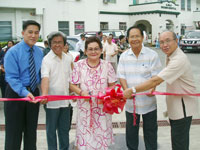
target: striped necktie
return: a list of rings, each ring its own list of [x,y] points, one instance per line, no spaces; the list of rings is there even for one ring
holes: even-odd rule
[[[37,86],[37,82],[36,73],[35,64],[33,54],[34,49],[33,51],[32,47],[30,50],[29,65],[30,79],[30,88],[32,92],[34,92]]]

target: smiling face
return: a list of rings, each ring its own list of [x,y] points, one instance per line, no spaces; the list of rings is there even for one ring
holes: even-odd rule
[[[178,41],[175,37],[174,39],[173,32],[165,31],[167,32],[162,32],[164,33],[160,34],[159,43],[160,41],[160,47],[164,53],[168,56],[169,56],[177,49],[178,45]]]
[[[134,28],[130,30],[128,40],[130,45],[133,50],[135,49],[142,48],[143,38],[143,37],[139,29],[135,28]]]
[[[64,48],[64,41],[62,36],[56,36],[52,39],[51,44],[51,48],[56,55],[60,57],[62,56],[62,52]]]
[[[36,43],[39,37],[39,27],[35,25],[28,25],[26,29],[22,31],[23,39],[24,37],[24,42],[31,47]]]
[[[87,49],[86,48],[85,52],[88,58],[88,60],[93,60],[94,61],[99,59],[101,54],[102,50],[97,42],[91,42],[93,43],[89,43]]]

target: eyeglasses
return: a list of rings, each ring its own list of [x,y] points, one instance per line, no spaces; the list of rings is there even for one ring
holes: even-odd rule
[[[100,51],[100,48],[96,48],[98,47],[94,48],[88,48],[87,50],[88,52],[92,52],[92,51],[96,52]]]
[[[55,45],[64,45],[64,42],[62,41],[52,41],[52,43],[50,44]]]
[[[139,35],[132,35],[134,36],[130,36],[129,38],[134,39],[140,39],[142,37]]]
[[[169,45],[171,42],[175,40],[176,39],[168,39],[165,41],[160,41],[160,45],[164,45],[165,44]]]

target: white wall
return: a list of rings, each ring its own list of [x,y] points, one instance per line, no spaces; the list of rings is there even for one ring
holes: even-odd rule
[[[84,21],[85,25],[85,31],[100,31],[100,22],[109,22],[109,29],[119,29],[119,22],[126,22],[128,27],[129,27],[139,20],[145,20],[149,21],[152,26],[152,33],[153,39],[157,34],[159,32],[164,29],[166,19],[172,20],[175,25],[175,32],[179,32],[181,23],[187,26],[193,26],[193,12],[198,6],[200,9],[200,1],[192,0],[192,11],[181,11],[180,8],[181,6],[180,1],[182,0],[177,0],[177,4],[179,4],[176,11],[180,11],[182,13],[177,17],[177,19],[175,15],[162,14],[162,17],[159,17],[159,14],[135,15],[119,15],[103,14],[99,14],[99,11],[118,12],[135,12],[151,10],[161,10],[161,6],[160,4],[141,5],[129,7],[129,4],[132,4],[133,0],[117,0],[116,4],[109,3],[104,5],[103,0],[79,0],[81,1],[73,0],[33,0],[35,1],[27,0],[0,0],[0,21],[4,20],[7,21],[12,21],[13,27],[12,26],[13,36],[21,36],[22,24],[22,20],[33,19],[39,22],[42,26],[41,33],[44,39],[52,31],[58,31],[58,21],[69,21],[70,31],[70,35],[74,35],[74,21]],[[37,15],[30,15],[34,12]],[[139,3],[144,3],[140,0]],[[162,5],[165,5],[164,2]],[[162,26],[162,28],[159,27]]]

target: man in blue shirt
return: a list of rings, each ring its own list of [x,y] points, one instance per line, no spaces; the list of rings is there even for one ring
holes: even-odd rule
[[[6,80],[8,84],[6,88],[5,97],[10,98],[17,98],[28,97],[32,100],[26,102],[24,101],[9,101],[5,102],[4,106],[5,114],[6,135],[5,140],[5,150],[21,150],[22,135],[24,140],[24,150],[36,150],[36,133],[38,120],[39,108],[39,103],[34,102],[35,98],[33,97],[39,95],[39,90],[37,86],[40,82],[40,70],[43,57],[43,52],[38,47],[34,45],[37,41],[39,37],[40,26],[37,22],[32,20],[29,20],[25,22],[24,21],[22,34],[24,39],[19,43],[11,48],[7,53],[4,60],[4,64],[6,75]],[[31,55],[32,57],[32,64],[34,64],[34,88],[32,88],[32,73],[29,65]]]

